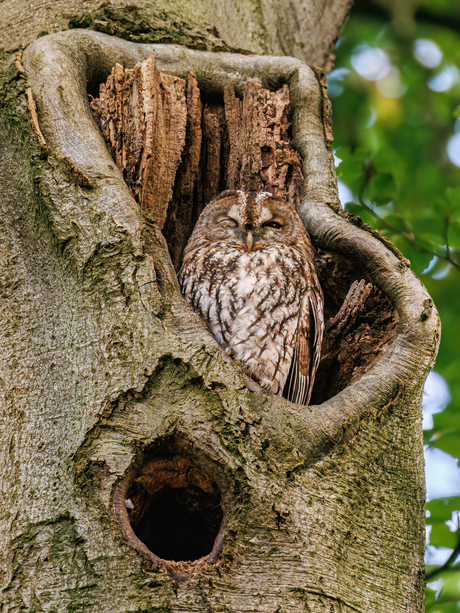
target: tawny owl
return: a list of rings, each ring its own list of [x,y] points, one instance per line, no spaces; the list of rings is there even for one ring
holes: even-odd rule
[[[266,192],[246,194],[242,191],[225,191],[207,205],[200,217],[186,246],[179,280],[183,295],[195,311],[205,322],[217,341],[230,356],[241,361],[249,375],[265,389],[297,403],[308,404],[319,359],[323,332],[323,297],[313,263],[313,253],[309,235],[295,210],[286,202]]]

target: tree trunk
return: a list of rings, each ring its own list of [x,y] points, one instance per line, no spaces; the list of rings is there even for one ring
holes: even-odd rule
[[[385,239],[342,211],[338,202],[331,144],[329,107],[320,70],[309,69],[303,61],[327,70],[332,61],[331,48],[348,11],[349,1],[272,0],[225,3],[203,0],[149,4],[143,1],[62,0],[35,2],[3,2],[0,26],[6,51],[1,64],[2,98],[0,105],[2,207],[0,253],[3,322],[1,335],[2,389],[0,546],[2,611],[177,612],[423,612],[424,494],[421,405],[422,386],[437,351],[440,324],[433,303],[405,260]],[[211,104],[221,104],[229,84],[243,98],[253,77],[272,92],[288,84],[292,110],[292,138],[303,164],[303,189],[298,211],[316,246],[318,271],[325,290],[328,324],[313,406],[304,407],[264,394],[245,377],[240,364],[229,361],[182,299],[157,211],[140,207],[108,152],[89,105],[87,92],[95,96],[117,62],[129,70],[153,54],[161,72],[184,79],[193,73],[202,96]],[[197,537],[191,545],[180,521],[192,508],[198,511],[188,529]],[[22,57],[14,50],[29,44]]]

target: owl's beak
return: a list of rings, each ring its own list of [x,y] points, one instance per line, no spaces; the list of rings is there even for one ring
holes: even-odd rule
[[[246,238],[246,242],[248,250],[249,251],[253,250],[252,249],[253,243],[254,242],[253,237],[253,233],[251,232],[247,232]]]

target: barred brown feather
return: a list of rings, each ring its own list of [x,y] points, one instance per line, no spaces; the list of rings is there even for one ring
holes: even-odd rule
[[[298,215],[288,203],[266,192],[245,194],[241,191],[226,191],[206,206],[196,225],[184,252],[183,264],[179,274],[179,280],[184,297],[205,322],[217,341],[230,356],[241,361],[250,376],[265,389],[301,404],[308,404],[319,361],[323,331],[323,297],[314,267],[311,241]]]

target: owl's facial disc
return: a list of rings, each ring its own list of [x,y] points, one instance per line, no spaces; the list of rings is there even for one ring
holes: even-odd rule
[[[279,244],[283,237],[292,225],[290,217],[280,210],[280,203],[271,198],[269,194],[262,193],[254,200],[248,201],[239,197],[237,201],[229,203],[218,201],[214,214],[210,219],[210,226],[214,227],[214,239],[225,242],[235,242],[249,252],[264,249],[271,245]]]

